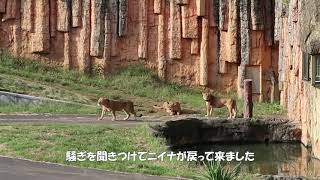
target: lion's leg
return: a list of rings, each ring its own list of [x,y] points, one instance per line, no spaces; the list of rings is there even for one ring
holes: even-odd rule
[[[213,116],[213,107],[211,106],[210,108],[209,115],[212,116]]]
[[[133,115],[135,119],[135,121],[137,116],[136,112],[132,112]]]
[[[236,108],[233,108],[232,110],[233,114],[233,118],[236,118],[237,116],[237,112]]]
[[[113,121],[117,120],[116,119],[115,111],[111,111],[113,117],[112,120]]]
[[[97,120],[102,120],[106,111],[106,109],[102,108],[102,110],[100,118]]]
[[[232,107],[228,106],[230,107],[228,107],[229,115],[228,119],[231,119],[233,116],[233,111]]]
[[[207,112],[206,116],[210,116],[210,109],[211,109],[210,105],[207,104]]]
[[[125,110],[124,111],[126,114],[127,115],[125,119],[123,120],[128,120],[130,116],[130,113]]]
[[[238,111],[236,103],[235,102],[234,113],[235,118],[237,118],[237,115]]]

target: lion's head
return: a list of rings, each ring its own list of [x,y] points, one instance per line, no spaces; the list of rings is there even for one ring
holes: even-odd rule
[[[208,92],[202,92],[203,99],[206,101],[209,101],[211,96],[212,95]]]
[[[100,97],[98,100],[98,101],[97,105],[100,106],[101,106],[108,103],[109,101],[110,100],[105,97]]]

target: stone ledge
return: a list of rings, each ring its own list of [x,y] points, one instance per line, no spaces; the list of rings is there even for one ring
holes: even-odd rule
[[[182,146],[195,144],[212,143],[263,143],[268,142],[272,143],[287,142],[301,142],[301,130],[298,125],[288,120],[282,119],[263,119],[259,120],[241,119],[230,120],[224,119],[210,120],[202,118],[185,118],[180,120],[170,121],[154,125],[150,125],[155,136],[161,136],[166,138],[168,145],[173,147],[178,146]]]
[[[0,91],[0,103],[4,103],[21,104],[21,103],[28,104],[35,104],[39,103],[45,99],[43,98],[27,95],[15,93],[10,92]]]
[[[291,176],[293,177],[288,176],[272,175],[264,175],[260,177],[264,180],[315,180],[317,179],[304,178],[306,177],[300,176]]]
[[[92,107],[96,107],[96,106],[85,104],[74,102],[67,101],[61,100],[53,99],[42,97],[38,97],[29,95],[21,94],[10,92],[4,91],[0,91],[0,103],[11,104],[40,104],[45,102],[56,103],[64,103],[78,105]]]

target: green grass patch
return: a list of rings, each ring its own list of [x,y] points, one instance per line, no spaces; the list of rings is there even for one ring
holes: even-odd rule
[[[55,65],[45,64],[27,59],[23,58],[15,58],[6,53],[0,54],[0,90],[4,90],[14,92],[57,99],[61,100],[70,101],[86,104],[95,105],[99,96],[106,96],[113,99],[129,99],[133,101],[139,106],[138,110],[147,115],[155,110],[151,107],[156,103],[170,100],[181,102],[184,109],[191,109],[199,113],[205,114],[205,103],[202,98],[201,89],[196,87],[189,87],[162,81],[158,78],[156,74],[151,71],[146,69],[141,65],[136,65],[130,66],[112,75],[105,79],[96,74],[89,75],[74,71],[66,71],[61,67]],[[254,114],[256,117],[278,115],[284,113],[278,104],[262,103],[254,103]],[[213,110],[216,117],[227,117],[227,112],[226,108]],[[235,93],[215,93],[219,96],[224,97],[230,97],[237,98]],[[237,101],[239,112],[242,111],[243,103],[239,98]],[[73,108],[66,108],[64,112],[75,113]],[[1,105],[1,112],[12,112],[7,108],[3,109]],[[17,110],[24,109],[20,107],[16,107]],[[31,107],[30,111],[37,108]],[[53,111],[48,108],[49,113]]]
[[[154,161],[124,160],[100,162],[94,161],[72,162],[66,161],[66,151],[83,151],[90,152],[103,151],[119,153],[124,152],[150,152],[159,154],[168,151],[165,147],[164,139],[155,137],[151,133],[147,126],[141,126],[133,128],[112,127],[108,125],[98,124],[30,124],[12,123],[10,124],[0,124],[0,154],[13,157],[17,157],[40,161],[50,162],[88,168],[93,168],[116,171],[148,174],[162,176],[194,177],[200,174],[206,174],[206,167],[194,162],[179,161],[175,160],[170,161],[166,157],[164,161],[156,160]],[[254,175],[242,173],[239,179],[256,179]]]
[[[96,124],[83,124],[79,125],[69,124],[47,124],[43,125],[39,124],[35,125],[29,124],[0,124],[0,154],[5,155],[30,159],[40,161],[59,163],[63,164],[117,171],[142,173],[156,175],[179,176],[192,177],[200,168],[186,162],[164,160],[166,161],[121,161],[93,162],[89,161],[79,162],[69,162],[65,160],[67,151],[85,151],[90,152],[103,151],[120,153],[121,152],[149,152],[160,153],[166,151],[163,140],[152,136],[146,126],[131,128],[117,128],[106,125]]]

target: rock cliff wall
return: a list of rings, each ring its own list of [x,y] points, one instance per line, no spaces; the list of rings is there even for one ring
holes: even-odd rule
[[[278,95],[275,91],[277,75],[277,49],[273,42],[274,6],[274,0],[261,1],[257,0],[120,0],[0,0],[0,48],[9,49],[13,54],[52,63],[57,63],[69,69],[77,69],[84,72],[99,70],[102,74],[106,75],[132,63],[142,63],[147,67],[155,70],[161,78],[187,84],[208,86],[220,90],[241,90],[243,78],[254,78],[254,92],[260,100],[274,99]],[[259,76],[254,76],[255,72]]]
[[[320,53],[319,48],[320,31],[319,27],[320,23],[319,19],[320,9],[320,1],[316,0],[291,0],[286,3],[282,3],[286,1],[277,1],[276,6],[276,13],[275,38],[279,43],[279,80],[281,96],[281,104],[287,108],[289,118],[293,119],[301,123],[303,132],[302,133],[302,140],[304,144],[312,146],[313,152],[316,157],[320,158],[320,91],[319,86],[313,85],[309,78],[307,80],[303,80],[303,62],[304,54],[307,54],[307,57],[311,57]],[[308,67],[311,75],[311,64],[309,64]]]

